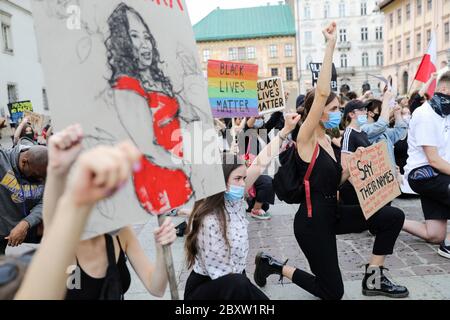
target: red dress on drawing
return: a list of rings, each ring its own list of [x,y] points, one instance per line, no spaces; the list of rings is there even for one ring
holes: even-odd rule
[[[182,170],[178,169],[171,169],[158,166],[149,160],[144,156],[141,160],[141,170],[134,174],[134,187],[140,204],[149,212],[155,214],[162,214],[173,208],[179,207],[188,201],[193,192],[188,178]],[[177,100],[159,92],[147,92],[138,80],[131,77],[123,76],[118,79],[113,89],[132,91],[146,99],[149,107],[152,111],[153,117],[153,131],[156,139],[156,143],[177,157],[183,158],[181,128],[179,119],[177,117],[179,105]]]

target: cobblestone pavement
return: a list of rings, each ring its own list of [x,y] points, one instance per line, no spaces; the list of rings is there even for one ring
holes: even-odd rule
[[[407,286],[410,292],[410,299],[450,299],[450,260],[437,255],[437,246],[429,244],[402,231],[397,241],[393,254],[386,259],[386,265],[393,279],[398,283]],[[278,202],[271,208],[272,220],[258,221],[250,218],[249,230],[250,248],[247,265],[247,274],[253,282],[254,258],[257,252],[261,250],[274,255],[281,260],[289,258],[289,264],[305,270],[309,271],[308,264],[296,241],[293,232],[293,220],[298,206]],[[359,234],[353,234],[338,236],[337,242],[340,264],[345,287],[345,294],[344,299],[367,299],[361,293],[361,281],[363,277],[364,265],[370,256],[374,238],[367,232]],[[270,276],[264,291],[271,299],[292,299],[309,300],[317,299],[286,279],[283,285],[278,282],[278,276]],[[179,238],[172,248],[175,266],[179,283],[178,288],[182,298],[189,271],[184,267],[183,239]],[[396,199],[392,205],[403,209],[408,219],[423,220],[419,199]],[[152,236],[150,231],[154,228],[156,222],[152,222],[142,227],[139,237],[147,252],[152,258],[154,253]],[[154,299],[147,292],[135,275],[133,275],[133,283],[126,297],[130,299]],[[163,299],[171,299],[168,291]],[[182,218],[176,218],[176,223],[181,222]],[[369,299],[386,299],[381,297]]]

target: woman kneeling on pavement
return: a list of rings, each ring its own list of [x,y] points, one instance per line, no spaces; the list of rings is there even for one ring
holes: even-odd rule
[[[298,157],[296,163],[305,173],[315,154],[318,155],[309,180],[311,193],[305,195],[294,221],[294,230],[296,238],[309,263],[312,274],[287,265],[264,253],[259,253],[256,258],[255,282],[260,286],[265,286],[268,275],[275,274],[286,277],[305,290],[322,299],[341,299],[344,293],[344,287],[338,260],[336,234],[359,233],[369,229],[376,236],[372,256],[366,270],[362,284],[362,293],[369,296],[380,295],[396,298],[408,296],[408,290],[403,286],[396,285],[386,277],[384,265],[385,255],[392,254],[395,243],[404,221],[404,213],[396,208],[383,208],[367,221],[364,216],[360,206],[345,206],[338,204],[337,193],[339,186],[349,178],[349,169],[343,170],[340,164],[336,161],[330,141],[325,132],[327,128],[338,127],[340,120],[339,101],[330,88],[332,59],[336,41],[336,25],[334,21],[328,28],[323,31],[327,42],[323,66],[319,77],[317,89],[307,95],[305,101],[306,121],[302,124],[297,140]]]

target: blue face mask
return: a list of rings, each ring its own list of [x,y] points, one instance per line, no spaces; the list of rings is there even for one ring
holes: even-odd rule
[[[243,199],[244,198],[245,188],[240,186],[232,185],[229,186],[229,191],[226,191],[225,194],[225,200],[232,201],[238,201]]]
[[[323,122],[325,129],[330,129],[337,128],[339,125],[340,124],[342,115],[340,111],[336,111],[338,112],[332,112],[328,113],[329,117],[329,120],[325,122]]]
[[[359,115],[357,119],[358,124],[361,126],[367,123],[367,115]]]

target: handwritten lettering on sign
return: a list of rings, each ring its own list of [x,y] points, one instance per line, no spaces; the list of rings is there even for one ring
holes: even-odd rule
[[[257,82],[258,92],[258,98],[259,104],[258,109],[260,115],[271,113],[285,109],[286,105],[283,85],[280,77],[271,78],[262,80]]]
[[[386,142],[383,141],[365,149],[362,154],[356,153],[351,157],[349,165],[351,180],[356,192],[362,209],[367,220],[376,212],[401,194],[395,171],[394,173],[391,165]]]

